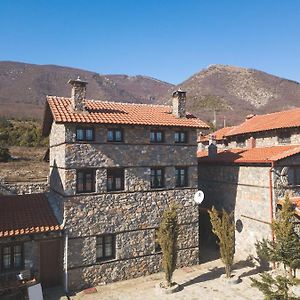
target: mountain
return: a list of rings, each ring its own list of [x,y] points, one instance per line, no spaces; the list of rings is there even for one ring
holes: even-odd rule
[[[248,114],[260,114],[283,110],[300,106],[300,86],[298,82],[277,77],[258,70],[222,65],[212,65],[196,74],[177,86],[153,78],[142,76],[112,75],[103,75],[93,72],[66,67],[51,65],[37,65],[14,62],[0,62],[0,116],[23,118],[35,118],[42,119],[45,99],[46,95],[70,96],[71,90],[67,83],[70,78],[74,79],[79,76],[84,80],[88,81],[87,98],[94,99],[155,104],[171,104],[170,96],[175,89],[180,88],[187,91],[187,109],[206,121],[212,121],[216,110],[218,128],[222,126],[224,117],[226,118],[226,125],[233,125],[243,121]]]
[[[212,65],[207,68],[194,75],[182,83],[166,92],[163,98],[165,103],[170,104],[169,96],[171,91],[180,87],[183,90],[187,91],[187,109],[206,121],[212,121],[214,117],[214,110],[216,110],[217,122],[218,127],[223,126],[224,116],[226,120],[226,125],[233,125],[243,121],[248,114],[261,114],[288,109],[296,107],[300,107],[300,85],[298,82],[280,78],[258,70],[222,65]]]
[[[88,81],[87,97],[91,99],[98,99],[128,102],[145,103],[157,103],[160,96],[166,93],[173,85],[153,78],[142,76],[112,75],[103,75],[93,72],[73,68],[51,65],[38,65],[15,62],[10,62],[2,61],[0,64],[0,116],[22,118],[33,118],[42,119],[45,99],[46,95],[70,96],[71,92],[71,88],[67,83],[69,79],[75,79],[79,76],[84,80]]]

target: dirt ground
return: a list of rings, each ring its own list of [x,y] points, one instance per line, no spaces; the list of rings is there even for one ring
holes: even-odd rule
[[[43,158],[46,152],[47,148],[23,147],[10,147],[10,153],[13,158],[10,162],[0,162],[0,178],[3,178],[7,181],[15,182],[36,181],[45,181],[47,176],[49,172],[49,163],[43,161]]]
[[[241,277],[241,282],[237,284],[230,284],[224,279],[219,277],[225,272],[220,259],[214,261],[191,267],[187,267],[176,270],[174,276],[173,280],[181,285],[181,290],[176,293],[168,295],[162,294],[160,290],[157,286],[163,279],[163,273],[155,274],[139,278],[110,284],[83,291],[72,297],[75,300],[129,300],[133,299],[152,300],[162,299],[201,300],[226,300],[230,299],[239,300],[260,300],[264,299],[262,294],[255,288],[251,287],[250,276],[258,276],[258,272],[256,268],[241,264],[236,264],[235,269]]]

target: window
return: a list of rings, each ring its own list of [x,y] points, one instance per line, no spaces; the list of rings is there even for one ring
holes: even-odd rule
[[[289,167],[288,170],[287,174],[288,182],[289,185],[300,185],[300,167]]]
[[[107,141],[110,142],[122,142],[123,140],[123,133],[121,129],[108,129],[107,134]]]
[[[4,271],[17,270],[23,268],[24,263],[23,254],[23,245],[21,244],[14,244],[16,245],[11,245],[2,247],[1,257],[2,265],[2,270]]]
[[[164,132],[160,131],[154,130],[156,131],[151,131],[150,134],[150,142],[153,143],[162,143],[164,139],[163,133]]]
[[[164,185],[164,170],[161,168],[152,168],[151,171],[151,188],[162,188]]]
[[[95,192],[95,174],[94,170],[78,170],[77,173],[77,180],[76,189],[77,193],[82,193]]]
[[[106,235],[102,235],[97,237],[96,240],[96,257],[97,261],[109,260],[110,259],[115,259],[115,236],[112,234],[108,234]]]
[[[162,250],[160,245],[158,241],[158,233],[159,229],[157,228],[156,227],[154,235],[155,241],[155,252],[161,252]]]
[[[187,132],[179,131],[181,132],[175,132],[174,137],[175,143],[187,143]]]
[[[241,137],[238,137],[236,141],[236,146],[242,148],[246,146],[246,139]]]
[[[124,169],[108,169],[107,172],[107,191],[113,191],[124,190]]]
[[[76,140],[79,141],[93,141],[94,139],[94,128],[86,128],[80,127],[76,129]]]
[[[186,187],[188,184],[188,171],[187,167],[179,167],[175,168],[176,183],[176,187]]]
[[[290,144],[291,142],[291,134],[289,133],[282,133],[278,135],[278,143],[281,144]]]

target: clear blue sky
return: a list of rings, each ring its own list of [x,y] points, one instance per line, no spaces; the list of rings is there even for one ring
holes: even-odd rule
[[[280,76],[300,81],[300,0],[188,0],[183,1],[169,0],[19,0],[0,0],[0,60],[9,60],[40,64],[53,64],[76,67],[105,74],[147,75],[173,83],[179,83],[210,64],[227,64],[255,68]]]

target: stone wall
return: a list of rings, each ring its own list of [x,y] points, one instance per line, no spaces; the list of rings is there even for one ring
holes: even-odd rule
[[[177,129],[169,128],[161,128],[164,132],[164,143],[158,144],[150,144],[150,127],[132,126],[122,126],[125,141],[121,143],[106,143],[107,128],[113,128],[117,126],[95,126],[95,141],[89,143],[85,142],[79,143],[75,141],[75,135],[76,125],[67,125],[65,131],[58,136],[64,136],[66,144],[56,145],[54,140],[50,152],[50,163],[51,169],[50,182],[53,199],[52,204],[60,202],[60,215],[64,215],[64,230],[69,240],[68,255],[69,289],[78,289],[104,282],[108,282],[135,277],[158,271],[161,267],[161,254],[155,252],[155,230],[159,225],[164,209],[173,201],[179,204],[179,221],[180,225],[178,266],[194,264],[198,262],[199,255],[198,240],[198,206],[192,201],[197,188],[196,130],[184,129],[189,135],[187,144],[174,144],[174,133]],[[96,261],[96,237],[102,234],[114,234],[116,239],[116,257],[113,261],[100,262]],[[76,170],[81,168],[91,168],[95,170],[96,178],[96,192],[76,195]],[[107,192],[106,184],[107,172],[108,167],[124,167],[124,190],[116,192]],[[165,187],[161,189],[150,189],[150,167],[164,167],[165,173]],[[189,187],[181,188],[175,188],[175,166],[188,166]]]
[[[161,269],[161,254],[155,253],[155,228],[158,228],[163,212],[167,205],[174,201],[179,205],[178,216],[180,227],[178,245],[180,252],[178,266],[190,265],[198,263],[199,252],[198,245],[198,207],[193,201],[193,197],[196,190],[180,190],[141,193],[123,194],[118,193],[84,197],[79,196],[66,198],[65,207],[65,214],[66,218],[65,231],[69,237],[69,251],[68,256],[70,280],[70,289],[76,289],[95,284],[140,276],[141,270],[145,269],[144,275]],[[96,236],[108,233],[116,234],[116,258],[108,262],[96,262]],[[119,265],[120,271],[118,275],[111,273],[111,269],[117,269]],[[82,278],[82,274],[89,270],[86,278]]]
[[[290,143],[281,143],[278,137],[281,133],[281,131],[279,130],[274,130],[244,134],[236,136],[228,137],[228,144],[227,148],[229,149],[236,148],[246,148],[248,147],[248,143],[247,143],[250,137],[251,137],[255,138],[256,144],[256,148],[269,147],[273,146],[286,145],[296,145],[300,144],[300,137],[299,130],[298,130],[294,128],[288,128],[290,129],[285,129],[291,133]],[[242,137],[245,138],[246,142],[244,146],[241,147],[237,142],[237,139]],[[217,145],[219,149],[225,148],[224,144],[220,144],[218,143]]]
[[[37,182],[17,183],[10,183],[0,182],[0,194],[7,195],[18,195],[36,193],[41,193],[46,192],[49,190],[49,186],[48,182]]]
[[[220,166],[203,165],[199,164],[199,188],[204,191],[205,199],[202,205],[208,207],[215,205],[217,209],[221,210],[223,208],[229,211],[234,211],[235,221],[241,220],[238,223],[242,225],[237,228],[235,236],[236,242],[236,259],[245,259],[249,256],[256,254],[255,247],[255,242],[264,238],[270,238],[271,233],[269,224],[271,220],[270,205],[269,174],[270,166],[240,166],[236,165]]]

